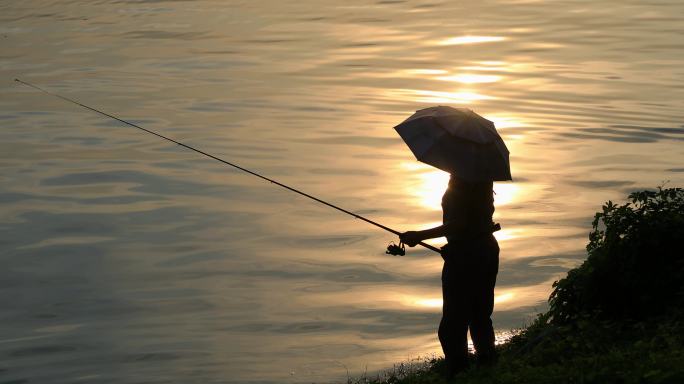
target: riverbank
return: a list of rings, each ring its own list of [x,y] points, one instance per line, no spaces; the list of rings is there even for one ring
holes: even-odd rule
[[[457,383],[507,383],[684,383],[684,265],[681,248],[684,237],[684,190],[678,188],[660,189],[656,191],[643,191],[630,194],[628,203],[617,205],[610,201],[596,214],[588,246],[588,258],[581,266],[569,271],[567,276],[554,284],[554,290],[549,299],[550,309],[508,342],[498,347],[499,358],[495,365],[484,367],[474,366],[447,382],[443,374],[443,360],[439,359],[418,364],[407,364],[375,378],[350,379],[348,383],[391,383],[432,384],[452,382]]]
[[[562,383],[684,383],[684,327],[681,314],[676,319],[662,318],[647,322],[599,322],[583,321],[574,326],[556,327],[545,323],[547,316],[540,316],[524,333],[498,348],[499,358],[498,363],[490,367],[473,367],[449,381],[443,377],[443,359],[421,363],[407,363],[373,378],[362,377],[348,380],[348,384],[367,383],[443,384],[448,383],[469,383],[473,384],[496,383],[504,384],[523,383],[535,384]]]

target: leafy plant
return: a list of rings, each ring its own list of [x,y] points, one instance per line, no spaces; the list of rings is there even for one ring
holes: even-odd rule
[[[655,191],[639,191],[629,195],[631,202],[620,205],[608,201],[594,217],[587,247],[588,258],[581,266],[568,272],[568,276],[554,283],[554,290],[549,298],[550,308],[549,313],[551,322],[561,324],[570,322],[586,316],[599,317],[640,319],[661,314],[682,303],[684,296],[684,210],[684,188],[659,189]]]

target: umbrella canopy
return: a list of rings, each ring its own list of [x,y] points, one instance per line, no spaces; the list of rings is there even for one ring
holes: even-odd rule
[[[494,123],[477,114],[469,109],[444,106],[438,106],[419,110],[400,124],[394,127],[418,160],[438,168],[470,182],[512,180],[509,161],[509,152],[495,128]]]

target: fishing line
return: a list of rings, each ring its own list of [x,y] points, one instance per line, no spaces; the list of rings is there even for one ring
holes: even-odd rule
[[[255,172],[223,159],[173,139],[151,130],[112,115],[84,104],[80,102],[58,94],[50,92],[37,86],[16,78],[15,81],[35,89],[44,93],[61,99],[110,118],[153,135],[220,162],[226,165],[230,166],[284,188],[342,212],[396,235],[400,235],[400,232],[342,208],[323,200]],[[441,253],[440,249],[420,241],[418,244],[437,253]],[[397,255],[403,255],[398,250],[390,245],[388,249],[387,253]]]

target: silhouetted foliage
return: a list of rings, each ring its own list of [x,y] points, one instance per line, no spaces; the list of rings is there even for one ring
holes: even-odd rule
[[[595,216],[588,246],[588,258],[581,266],[568,272],[568,276],[554,283],[554,290],[549,299],[550,307],[549,314],[551,323],[567,323],[582,317],[624,318],[641,319],[662,314],[684,302],[684,243],[684,189],[678,188],[663,189],[659,187],[657,191],[640,191],[628,195],[632,202],[621,205],[608,201]]]

